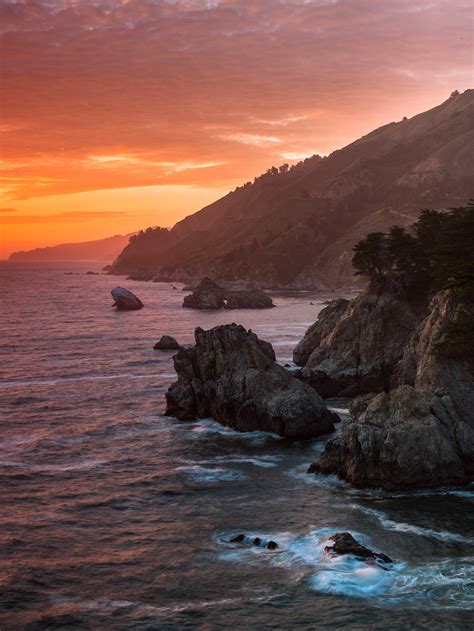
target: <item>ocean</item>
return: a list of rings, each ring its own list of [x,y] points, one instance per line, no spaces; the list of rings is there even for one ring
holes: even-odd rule
[[[100,263],[32,264],[0,263],[1,292],[0,385],[1,434],[0,439],[0,630],[45,629],[264,630],[268,629],[431,630],[472,629],[474,597],[474,487],[441,489],[402,494],[355,490],[335,478],[305,474],[324,444],[324,439],[296,443],[262,432],[239,434],[208,419],[186,424],[164,416],[164,393],[175,378],[171,353],[152,350],[163,333],[173,335],[182,343],[192,343],[194,327],[210,328],[220,323],[238,322],[273,344],[280,363],[291,361],[292,350],[327,301],[341,294],[301,292],[273,294],[276,309],[203,312],[182,309],[182,284],[136,282],[104,275],[86,275],[87,270],[100,271]],[[324,554],[325,543],[333,532],[349,531],[362,543],[396,560],[390,570],[347,558],[331,559]],[[134,291],[146,305],[140,312],[118,312],[112,309],[111,288],[120,284]],[[238,533],[278,542],[278,550],[228,543]],[[348,401],[334,400],[329,404],[344,418]]]

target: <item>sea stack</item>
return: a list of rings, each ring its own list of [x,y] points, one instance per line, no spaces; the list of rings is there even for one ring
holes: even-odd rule
[[[273,348],[269,343],[259,339],[253,332],[235,324],[217,326],[207,332],[198,327],[195,332],[195,346],[191,348],[181,348],[174,357],[174,364],[179,380],[166,392],[167,408],[166,413],[183,421],[212,417],[219,422],[241,432],[261,430],[296,439],[312,438],[333,431],[335,422],[339,420],[313,388],[292,377],[290,373],[276,363]]]

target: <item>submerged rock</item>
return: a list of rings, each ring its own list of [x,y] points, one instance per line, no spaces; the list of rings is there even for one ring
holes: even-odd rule
[[[245,535],[243,534],[239,534],[231,539],[230,542],[233,543],[243,543],[245,540]]]
[[[197,328],[195,332],[195,346],[191,348],[180,348],[173,362],[179,379],[166,393],[167,408],[165,413],[185,421],[211,417],[221,423],[241,432],[260,430],[271,432],[290,438],[309,438],[333,431],[337,415],[330,411],[317,392],[305,384],[293,378],[289,372],[277,364],[272,346],[241,326],[232,324],[218,326],[208,331]]]
[[[217,282],[205,277],[198,285],[193,288],[193,293],[185,297],[183,303],[183,307],[203,310],[234,309],[261,308],[269,308],[274,306],[271,297],[266,294],[253,284],[240,282]]]
[[[163,335],[160,339],[154,346],[154,350],[177,350],[181,347],[174,337],[167,335]]]
[[[244,534],[240,534],[236,536],[229,540],[229,543],[248,543],[258,547],[261,547],[264,542],[260,537],[256,537],[252,540]],[[271,540],[264,544],[266,548],[270,550],[274,550],[278,549],[278,545],[275,541]]]
[[[122,310],[138,310],[144,307],[144,306],[140,299],[136,296],[130,291],[124,288],[120,287],[115,287],[111,292],[114,301],[114,305],[117,309]]]
[[[385,563],[393,563],[392,559],[383,553],[376,553],[358,543],[350,533],[346,532],[342,533],[336,533],[329,538],[335,543],[331,546],[326,546],[324,551],[332,555],[352,555],[360,559],[368,559],[379,560]]]

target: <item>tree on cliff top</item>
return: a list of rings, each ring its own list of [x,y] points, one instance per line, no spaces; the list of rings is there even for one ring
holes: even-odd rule
[[[356,275],[364,275],[372,282],[388,279],[395,281],[405,288],[408,293],[415,291],[431,292],[449,288],[455,289],[460,295],[463,301],[474,301],[474,201],[470,201],[466,206],[450,209],[445,212],[423,209],[417,222],[413,224],[411,233],[398,226],[393,226],[388,233],[372,233],[355,245],[352,260]]]

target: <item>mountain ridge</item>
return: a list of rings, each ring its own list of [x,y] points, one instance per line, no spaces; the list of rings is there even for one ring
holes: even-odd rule
[[[7,260],[14,262],[55,261],[75,261],[84,260],[109,262],[113,260],[123,249],[128,244],[129,240],[135,233],[131,233],[124,235],[115,235],[101,239],[72,243],[66,243],[32,249],[30,250],[12,252]]]
[[[129,273],[140,269],[161,280],[185,280],[206,275],[228,279],[254,280],[268,286],[335,288],[355,285],[350,262],[353,244],[368,231],[384,230],[395,223],[405,226],[415,221],[420,210],[425,207],[440,209],[465,203],[472,194],[472,176],[474,172],[474,89],[460,94],[455,92],[443,103],[412,118],[386,124],[325,157],[313,156],[293,166],[272,167],[265,173],[177,223],[169,232],[161,233],[154,250],[150,245],[153,235],[148,232],[147,242],[149,247],[146,262],[140,254],[140,235],[124,250],[111,267],[112,273]]]

